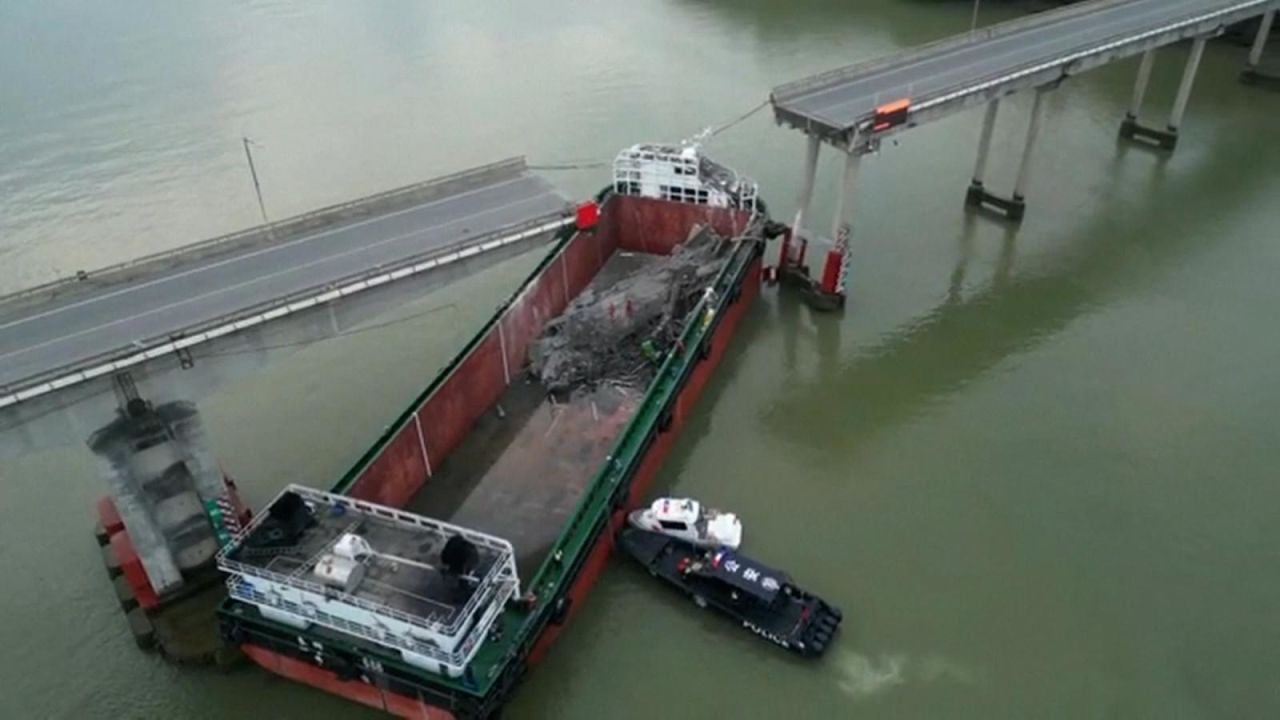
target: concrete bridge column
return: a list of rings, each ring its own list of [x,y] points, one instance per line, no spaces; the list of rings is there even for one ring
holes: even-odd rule
[[[1120,132],[1121,138],[1132,139],[1138,126],[1138,120],[1154,64],[1156,50],[1152,49],[1145,52],[1142,56],[1136,80],[1130,107],[1121,126]]]
[[[798,237],[802,234],[803,222],[810,209],[815,185],[818,159],[821,142],[819,136],[810,133],[807,137],[807,149],[801,190],[798,200],[798,207],[792,227],[793,234]]]
[[[1013,207],[1008,212],[1010,218],[1014,220],[1021,220],[1025,212],[1025,197],[1024,193],[1025,185],[1029,178],[1031,159],[1037,140],[1041,123],[1043,102],[1047,89],[1042,87],[1037,89],[1029,122],[1026,139],[1012,198]]]
[[[1021,221],[1025,214],[1025,199],[1024,190],[1030,175],[1031,158],[1036,145],[1042,120],[1044,97],[1054,86],[1044,86],[1036,89],[1024,147],[1012,196],[1007,198],[992,193],[984,187],[981,177],[986,168],[986,157],[989,151],[997,111],[995,101],[988,108],[980,141],[979,154],[974,177],[966,197],[966,204],[971,207],[991,209],[1004,214],[1007,218],[1016,222]]]
[[[1123,139],[1145,141],[1163,149],[1172,151],[1177,145],[1179,129],[1181,125],[1208,38],[1206,35],[1194,39],[1166,129],[1162,130],[1145,126],[1138,122],[1135,109],[1131,109],[1121,127],[1120,134]],[[1139,70],[1138,87],[1135,87],[1134,105],[1139,104],[1145,91],[1145,85],[1149,75],[1148,58],[1153,52],[1148,51]]]
[[[1260,70],[1260,66],[1267,41],[1272,29],[1277,10],[1272,10],[1263,15],[1258,31],[1248,57],[1247,65],[1241,76],[1242,81],[1251,84],[1259,84],[1265,80],[1280,85],[1280,76],[1270,75],[1264,73]]]
[[[847,148],[832,231],[832,244],[823,263],[821,273],[806,295],[811,306],[821,310],[834,310],[844,306],[846,297],[848,276],[851,264],[850,239],[855,203],[854,195],[861,165],[861,153],[855,136]]]
[[[852,226],[854,207],[854,193],[859,174],[861,155],[852,145],[846,152],[841,184],[833,224],[832,237],[838,241],[842,234],[847,238]]]
[[[1180,84],[1168,125],[1168,132],[1173,136],[1167,148],[1172,150],[1176,145],[1178,132],[1181,125],[1207,41],[1208,37],[1199,37],[1194,40]]]
[[[966,204],[970,206],[980,206],[983,200],[984,179],[999,106],[999,99],[992,101],[988,104],[979,141],[977,158],[973,175],[966,197]]]

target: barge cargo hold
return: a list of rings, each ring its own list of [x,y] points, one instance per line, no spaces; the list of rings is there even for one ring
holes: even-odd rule
[[[620,156],[613,187],[580,213],[578,230],[561,238],[524,284],[328,494],[295,487],[281,494],[220,557],[231,597],[218,612],[224,634],[260,666],[281,675],[404,718],[488,718],[497,713],[527,669],[540,659],[589,591],[609,557],[628,510],[638,505],[759,290],[766,227],[776,230],[756,203],[754,186],[698,154],[697,147],[638,146]],[[720,237],[717,271],[698,281],[695,300],[677,311],[680,321],[665,345],[646,344],[647,370],[624,380],[596,378],[567,392],[549,393],[527,362],[534,346],[587,298],[605,302],[609,319],[636,311],[624,286],[627,273],[676,252],[700,225]]]

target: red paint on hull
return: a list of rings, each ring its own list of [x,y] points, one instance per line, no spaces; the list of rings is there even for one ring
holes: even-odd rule
[[[124,530],[124,524],[112,499],[108,496],[104,496],[99,498],[96,504],[96,509],[100,524],[108,536],[113,535]]]
[[[111,536],[110,545],[119,561],[122,572],[140,607],[148,611],[156,609],[160,604],[160,599],[151,587],[148,577],[134,546],[127,532],[121,531]]]
[[[262,667],[286,678],[400,717],[418,720],[455,720],[455,716],[446,710],[427,704],[423,701],[380,689],[370,684],[357,680],[341,680],[334,673],[306,662],[288,657],[248,644],[242,644],[241,648],[251,660]]]
[[[121,571],[140,607],[149,612],[156,611],[166,602],[153,588],[114,502],[110,495],[98,498],[96,509],[99,520],[108,535],[108,543],[119,562]],[[252,512],[243,501],[234,482],[229,478],[225,478],[229,496],[242,527],[247,525],[252,518]]]

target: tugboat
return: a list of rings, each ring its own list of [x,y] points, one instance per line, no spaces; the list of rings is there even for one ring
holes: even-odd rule
[[[612,183],[591,202],[579,204],[543,261],[439,375],[400,407],[398,420],[371,431],[370,448],[327,492],[294,486],[277,496],[217,557],[230,593],[219,614],[223,634],[254,662],[279,675],[398,716],[438,720],[494,717],[583,601],[607,562],[629,510],[639,505],[759,290],[765,245],[786,229],[769,221],[752,181],[706,158],[697,143],[636,145],[618,154]]]
[[[689,542],[665,534],[629,527],[621,533],[618,542],[623,551],[647,568],[650,574],[663,579],[690,595],[699,607],[709,607],[738,621],[744,628],[777,645],[805,657],[819,658],[829,647],[842,619],[841,611],[815,595],[796,586],[787,575],[730,550],[705,550]]]
[[[629,514],[628,521],[631,526],[641,529],[666,534],[704,548],[716,548],[725,547],[736,550],[740,546],[742,538],[742,525],[736,515],[709,508],[695,500],[686,498],[659,498],[648,508],[636,510]]]

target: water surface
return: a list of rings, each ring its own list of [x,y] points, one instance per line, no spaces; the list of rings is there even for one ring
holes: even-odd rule
[[[909,133],[866,163],[857,204],[852,292],[844,315],[814,315],[791,298],[766,291],[658,482],[658,490],[693,495],[744,517],[747,549],[844,607],[847,625],[829,658],[803,663],[704,613],[619,560],[509,710],[513,718],[764,716],[912,718],[1263,718],[1280,716],[1276,504],[1280,339],[1273,316],[1280,299],[1280,97],[1238,85],[1241,49],[1216,43],[1208,49],[1177,153],[1171,157],[1115,144],[1136,63],[1125,62],[1072,80],[1050,97],[1022,227],[967,216],[961,206],[982,113],[967,113]],[[112,4],[9,0],[0,7],[0,292],[240,228],[258,221],[240,137],[253,137],[268,211],[276,218],[518,153],[537,163],[607,162],[618,148],[639,141],[676,140],[750,110],[774,84],[968,28],[967,3],[873,0],[834,9],[816,0],[458,3],[205,2]],[[133,649],[88,532],[92,501],[103,489],[80,432],[67,431],[0,465],[0,715],[7,717],[362,717],[363,709],[252,670],[222,674],[177,669]],[[537,260],[529,256],[398,311],[404,320],[293,352],[222,387],[200,405],[222,462],[259,504],[288,481],[329,486]],[[779,216],[793,213],[804,141],[760,112],[710,143],[716,158],[756,175]],[[1030,98],[1012,98],[1002,112],[989,179],[1001,191],[1012,182]],[[1185,50],[1163,51],[1148,99],[1154,123],[1168,110]],[[608,180],[602,168],[554,174],[561,188],[582,198]],[[826,158],[813,217],[824,227],[834,207],[835,160]],[[984,21],[1015,15],[1017,8],[983,3]]]

